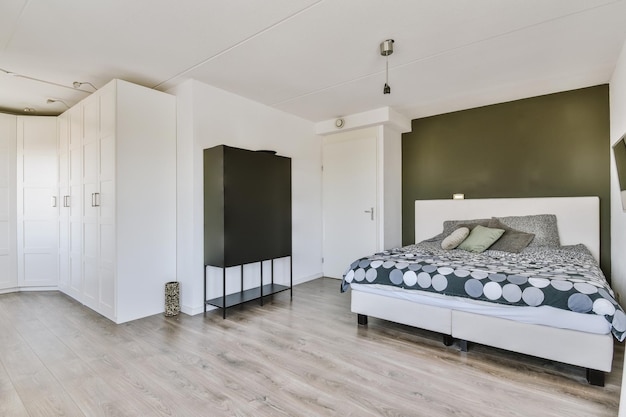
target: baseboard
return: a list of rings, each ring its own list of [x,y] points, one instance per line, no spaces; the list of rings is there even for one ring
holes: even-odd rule
[[[21,292],[43,291],[59,291],[59,288],[56,286],[52,287],[20,287],[19,290]]]
[[[45,291],[59,291],[59,287],[53,286],[48,286],[44,287],[15,287],[3,289],[0,290],[0,294],[5,294],[18,292],[22,292]]]
[[[293,280],[293,284],[294,286],[323,277],[323,275],[321,272],[316,274],[305,277],[303,277],[297,278]]]
[[[204,311],[204,307],[202,306],[196,307],[192,307],[184,305],[181,305],[181,310],[179,310],[183,313],[191,316],[203,313]],[[211,306],[207,306],[207,311],[210,311],[215,309],[218,307]]]

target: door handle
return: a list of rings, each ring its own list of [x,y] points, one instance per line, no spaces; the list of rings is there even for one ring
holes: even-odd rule
[[[372,206],[370,210],[366,210],[363,212],[368,213],[370,213],[372,222],[374,219],[374,209]]]
[[[70,207],[70,197],[69,195],[65,195],[64,197],[63,195],[63,207]]]
[[[56,196],[52,196],[51,199],[51,206],[53,207],[57,207],[57,198]]]
[[[99,207],[100,205],[100,193],[92,193],[92,207]]]

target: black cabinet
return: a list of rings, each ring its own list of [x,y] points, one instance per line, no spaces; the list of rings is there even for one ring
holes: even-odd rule
[[[289,286],[273,284],[273,259],[289,257],[291,271],[292,237],[291,222],[291,159],[266,151],[252,151],[221,145],[204,150],[204,240],[205,292],[206,296],[206,266],[223,268],[224,291],[222,297],[205,301],[205,305],[214,305],[225,309],[230,306],[257,298],[263,300],[263,296],[291,288],[291,272]],[[225,269],[239,266],[243,275],[243,264],[272,262],[272,284],[262,286],[263,276],[257,288],[243,290],[243,278],[241,292],[226,296]]]

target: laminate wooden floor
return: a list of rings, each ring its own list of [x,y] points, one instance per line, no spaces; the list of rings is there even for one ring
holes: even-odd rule
[[[603,388],[586,385],[582,369],[472,344],[468,353],[459,352],[458,346],[443,346],[440,335],[371,318],[368,327],[359,327],[349,308],[350,294],[339,294],[339,280],[319,279],[294,287],[292,302],[287,291],[276,295],[261,308],[256,302],[230,309],[224,321],[219,310],[191,317],[183,314],[169,318],[157,315],[118,326],[58,292],[19,293],[0,295],[0,416],[464,416],[617,416],[624,350],[622,344],[617,344],[613,369]]]

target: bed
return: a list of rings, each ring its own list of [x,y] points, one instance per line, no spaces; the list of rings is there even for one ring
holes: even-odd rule
[[[603,386],[605,372],[611,372],[614,338],[622,342],[626,328],[626,316],[616,301],[599,268],[599,199],[595,197],[555,197],[549,198],[451,200],[420,200],[415,202],[415,245],[371,255],[354,261],[343,276],[342,291],[351,290],[351,311],[357,314],[359,325],[366,325],[369,316],[413,326],[443,334],[444,344],[451,345],[456,338],[462,350],[467,350],[468,341],[586,368],[588,383]],[[518,218],[543,219],[544,215],[553,218],[559,243],[542,242],[544,225],[540,223],[534,242],[517,254],[489,249],[477,255],[458,249],[444,251],[440,241],[452,230],[467,226],[467,221],[475,219],[513,221]],[[552,306],[547,300],[549,291],[557,295]],[[441,229],[445,221],[449,230]]]

